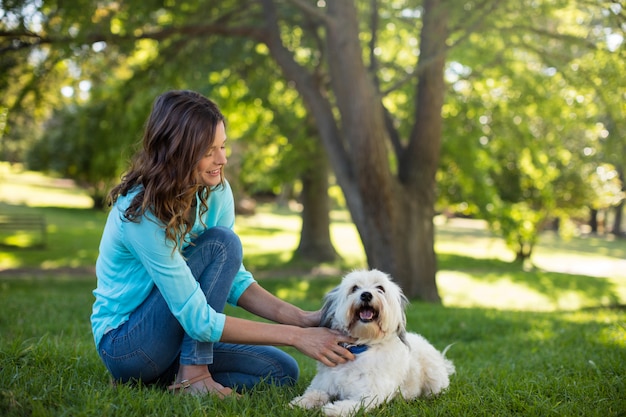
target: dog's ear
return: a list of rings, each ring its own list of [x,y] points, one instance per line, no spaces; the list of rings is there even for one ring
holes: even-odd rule
[[[409,347],[411,347],[410,346],[406,338],[406,334],[407,334],[406,330],[399,327],[397,333],[398,336],[402,343]]]
[[[320,326],[330,328],[332,328],[333,319],[335,318],[336,305],[338,301],[339,287],[337,287],[332,290],[325,295],[324,299],[324,303],[321,311],[321,315]]]
[[[408,342],[406,338],[406,309],[409,303],[408,298],[404,295],[402,291],[400,291],[399,296],[400,300],[401,312],[401,320],[399,325],[397,329],[397,334],[400,339],[405,345],[409,346]]]

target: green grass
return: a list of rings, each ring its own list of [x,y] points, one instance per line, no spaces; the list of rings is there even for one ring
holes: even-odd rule
[[[603,416],[618,416],[626,410],[626,313],[619,309],[592,309],[551,313],[455,308],[413,303],[408,311],[409,329],[422,333],[440,348],[454,342],[447,355],[456,363],[457,372],[448,391],[438,398],[407,403],[397,400],[369,414],[383,416],[419,415],[432,416],[444,415]],[[108,376],[94,349],[88,321],[93,280],[60,278],[2,280],[0,291],[0,416],[40,415],[101,416],[190,415],[194,416],[248,415],[303,416],[309,413],[286,409],[288,401],[303,390],[314,374],[314,365],[311,360],[289,348],[302,366],[302,377],[297,387],[278,389],[265,386],[246,394],[241,401],[221,401],[173,396],[153,387],[110,387]],[[274,279],[263,282],[272,291],[296,294],[294,301],[306,308],[315,308],[324,291],[336,283],[336,279],[322,278],[310,282],[308,302],[300,300],[297,279]]]
[[[396,400],[366,415],[377,416],[493,416],[626,416],[626,310],[622,307],[626,302],[626,242],[581,236],[565,242],[546,233],[537,249],[534,268],[524,270],[510,263],[508,250],[476,222],[450,222],[438,226],[436,246],[439,258],[438,285],[444,304],[436,305],[413,302],[407,312],[409,329],[425,335],[438,349],[453,344],[448,353],[458,369],[447,392],[438,398],[408,402]],[[47,178],[29,174],[26,182],[11,172],[12,200],[5,199],[7,182],[0,180],[0,212],[23,211],[43,213],[49,225],[48,244],[46,250],[0,247],[0,416],[308,416],[308,412],[286,408],[290,399],[303,391],[316,371],[314,361],[287,347],[301,365],[302,375],[297,387],[280,389],[264,386],[246,394],[238,401],[173,396],[154,387],[112,387],[93,345],[89,322],[95,278],[91,272],[105,215],[85,208],[59,207],[46,201],[68,201],[82,196],[64,183],[61,189],[46,186]],[[291,260],[291,253],[296,245],[300,218],[294,212],[269,206],[261,206],[258,215],[238,219],[238,231],[243,239],[247,265],[270,291],[309,310],[319,308],[323,294],[338,282],[338,276],[348,269],[364,265],[362,248],[345,212],[333,212],[333,239],[344,261],[315,267]],[[229,308],[228,313],[251,317],[239,309]],[[35,177],[36,191],[28,184]]]

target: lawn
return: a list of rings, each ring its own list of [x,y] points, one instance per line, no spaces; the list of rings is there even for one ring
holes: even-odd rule
[[[409,402],[395,400],[367,415],[378,416],[426,415],[615,416],[626,415],[626,265],[626,243],[599,237],[576,237],[566,242],[548,234],[543,236],[534,258],[535,268],[524,270],[510,263],[510,255],[500,240],[490,235],[480,222],[454,221],[438,224],[436,245],[440,268],[437,281],[444,305],[433,305],[413,301],[407,312],[409,329],[423,334],[439,349],[453,343],[448,355],[458,367],[448,391],[438,398]],[[305,388],[315,372],[314,362],[290,348],[302,368],[302,376],[295,388],[277,389],[265,386],[245,394],[241,400],[219,401],[211,397],[195,398],[171,395],[153,387],[110,387],[108,376],[95,351],[88,322],[95,279],[91,273],[105,214],[88,210],[88,200],[68,183],[35,175],[18,175],[5,168],[0,174],[0,211],[36,212],[45,215],[48,225],[47,249],[0,248],[0,416],[305,416],[311,413],[287,409],[287,402]],[[307,309],[319,308],[322,295],[336,284],[341,273],[364,264],[361,246],[345,211],[333,212],[332,237],[344,260],[333,264],[306,266],[290,260],[290,253],[297,244],[299,216],[286,209],[264,204],[255,216],[238,218],[238,231],[244,243],[247,265],[267,289]],[[228,313],[250,317],[240,310],[231,308]]]

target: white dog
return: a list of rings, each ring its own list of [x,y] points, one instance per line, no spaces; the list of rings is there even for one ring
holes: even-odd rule
[[[406,321],[405,310],[408,301],[397,284],[386,274],[377,270],[358,270],[350,273],[344,277],[340,285],[326,295],[322,313],[322,325],[343,331],[358,340],[355,344],[347,346],[356,356],[355,360],[333,367],[318,363],[317,373],[303,395],[292,400],[290,404],[306,408],[321,407],[327,416],[345,416],[354,414],[361,409],[368,410],[390,400],[399,394],[406,400],[438,394],[449,386],[449,376],[455,372],[454,365],[425,339],[418,334],[405,332]]]

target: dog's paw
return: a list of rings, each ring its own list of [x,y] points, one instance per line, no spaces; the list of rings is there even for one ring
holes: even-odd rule
[[[299,407],[309,409],[320,407],[327,403],[331,397],[327,393],[320,391],[307,391],[301,396],[295,398],[289,403],[291,407]]]
[[[298,407],[305,408],[303,401],[303,396],[299,396],[297,397],[296,397],[289,402],[289,406],[292,408]]]
[[[327,404],[323,406],[322,410],[325,415],[329,417],[347,417],[355,415],[358,411],[362,409],[367,409],[371,407],[365,407],[363,403],[351,400],[341,400],[331,403]]]

